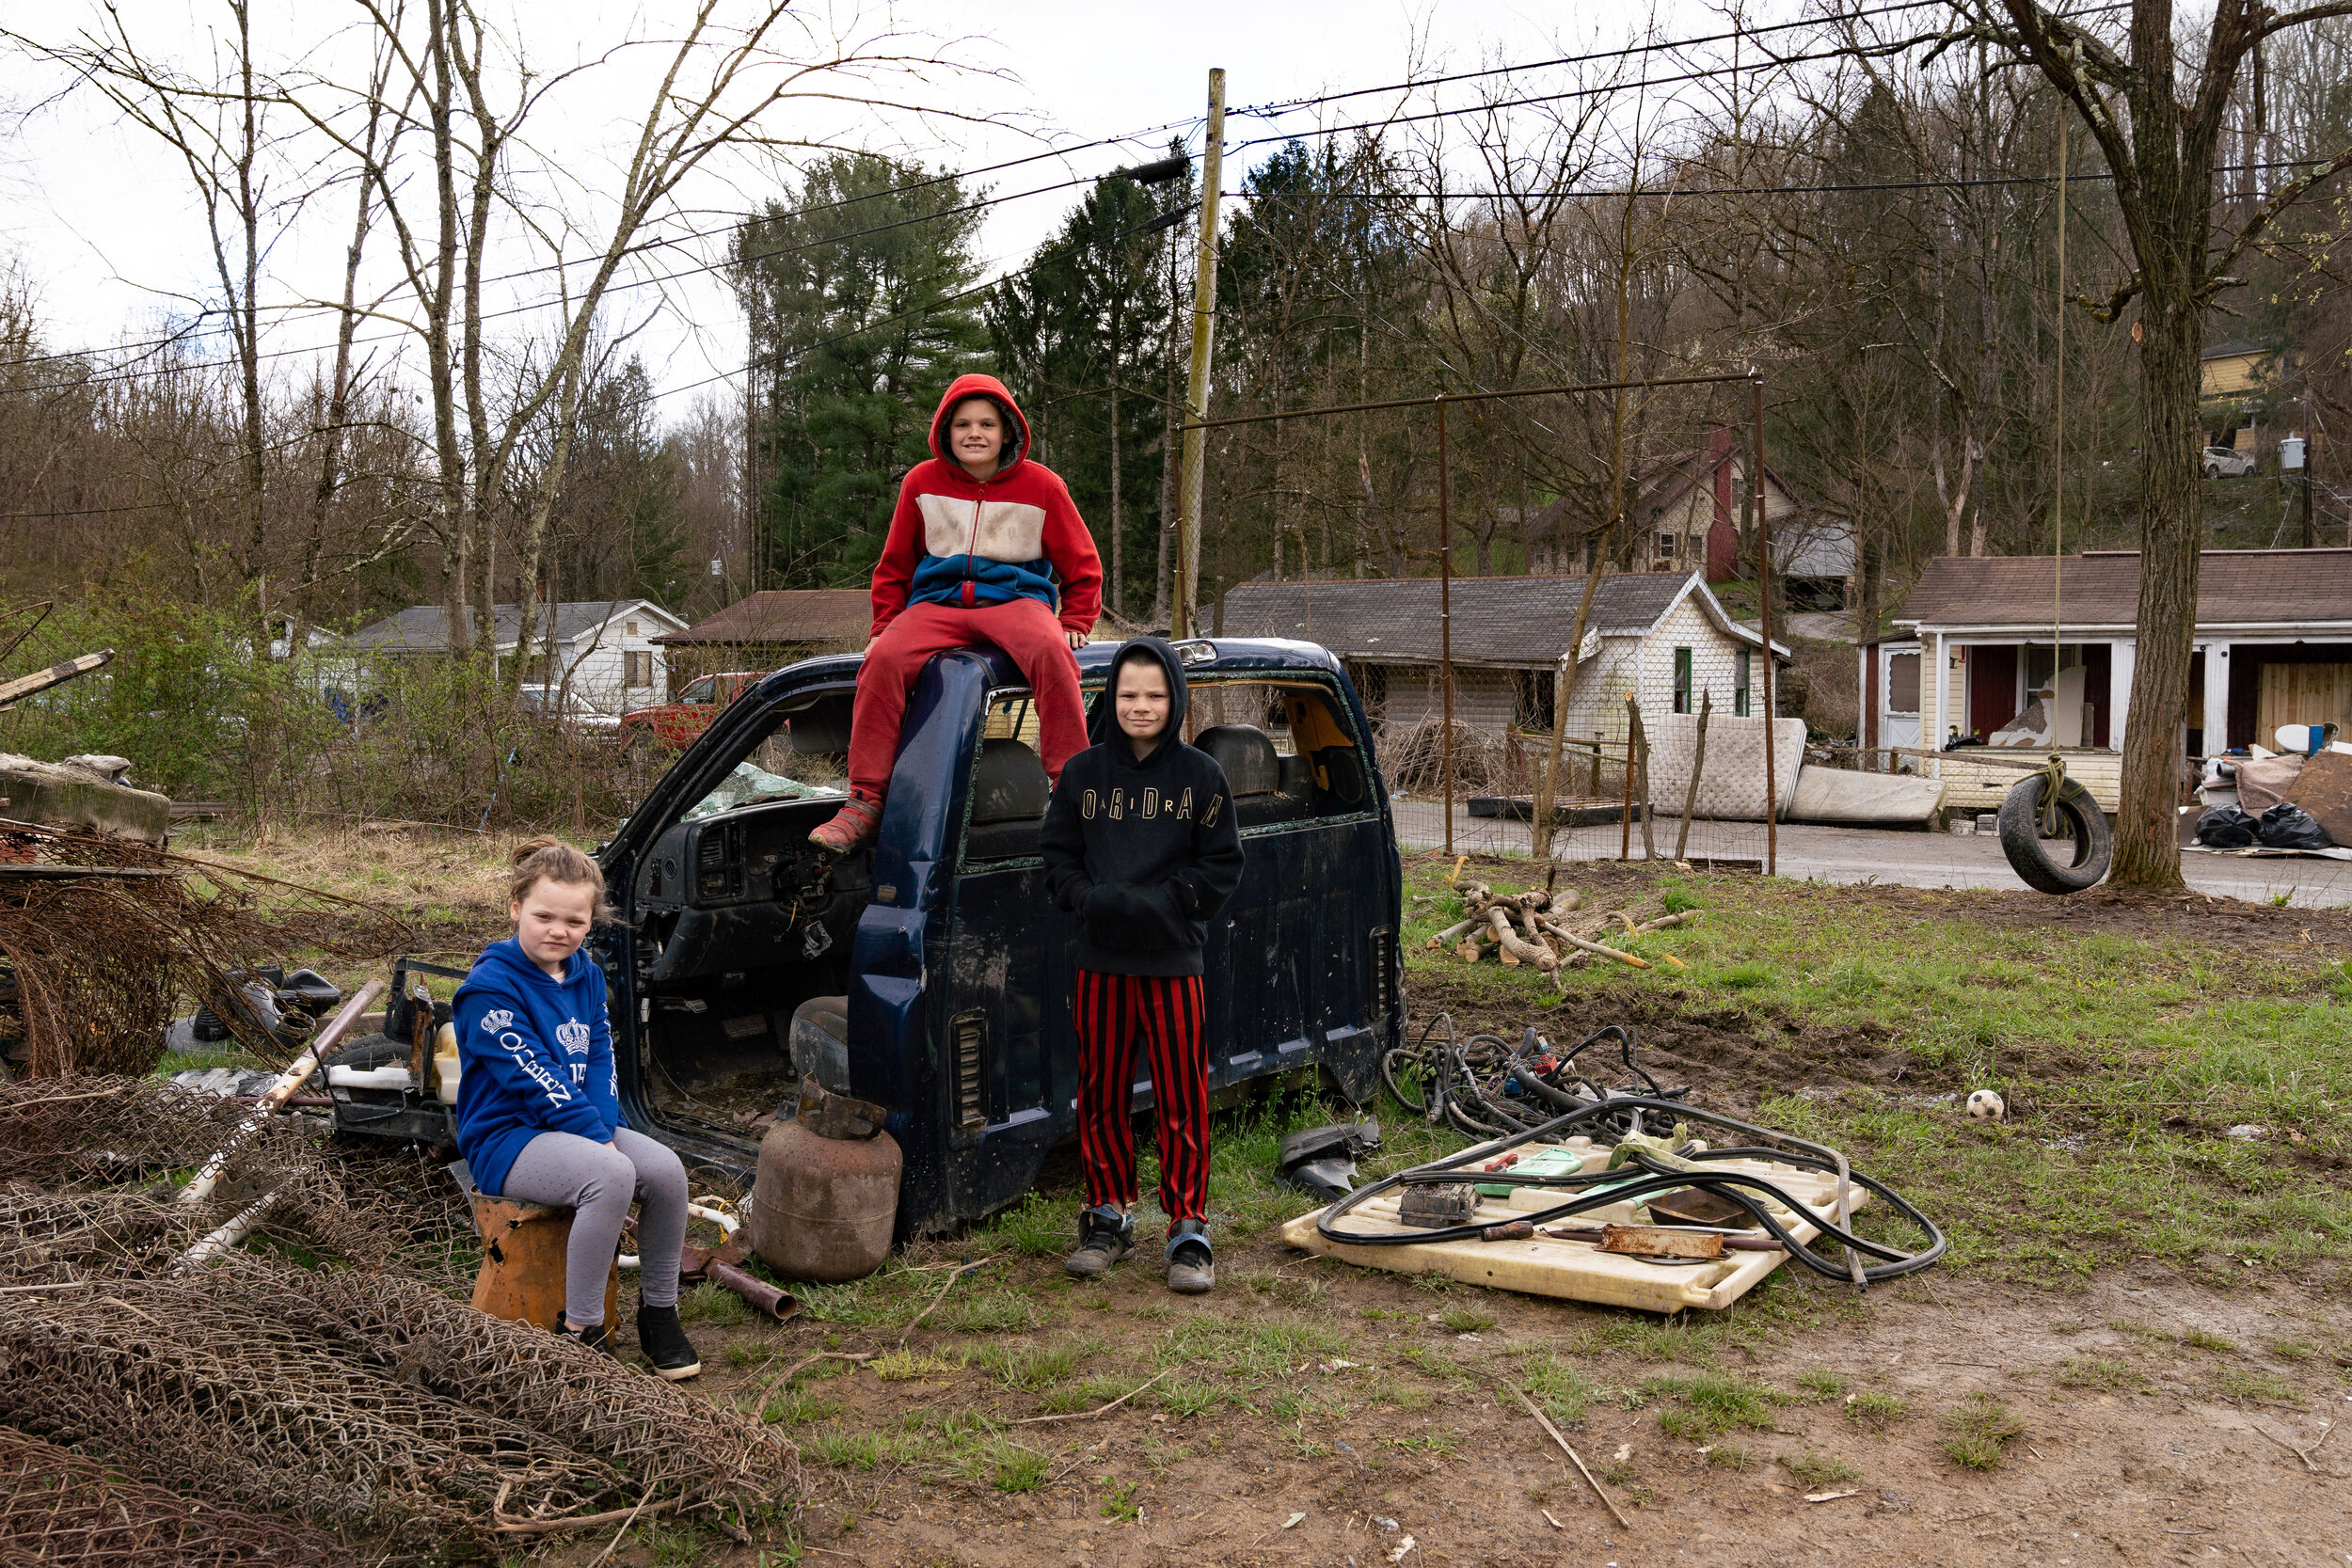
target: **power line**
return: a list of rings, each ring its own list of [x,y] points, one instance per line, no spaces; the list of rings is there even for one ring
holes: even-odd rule
[[[779,214],[756,214],[709,229],[686,230],[627,247],[623,255],[632,255],[690,240],[727,235],[771,217],[798,217],[895,198],[925,189],[1109,146],[1114,146],[1175,131],[1189,133],[1204,117],[1195,116],[1090,141],[974,168],[945,173],[871,194],[803,206]],[[0,362],[0,370],[132,349],[164,348],[195,335],[193,326],[166,336],[97,349],[58,351]],[[484,283],[497,283],[600,263],[602,256],[588,256],[538,265],[486,277]],[[257,308],[272,312],[339,311],[342,307],[314,301]],[[995,199],[1008,200],[1112,176],[1089,177]],[[230,307],[212,307],[197,313],[196,321],[230,313]],[[272,356],[303,352],[326,352],[323,346],[308,350],[273,351]],[[858,236],[845,235],[834,237],[839,241]],[[544,298],[538,304],[554,302]]]
[[[1951,0],[1900,0],[1897,4],[1689,39],[1646,43],[1621,48],[1403,81],[1375,87],[1356,88],[1228,110],[1229,115],[1255,118],[1273,118],[1309,106],[1390,92],[1406,91],[1544,69],[1630,57],[1642,54],[1682,49],[1853,21],[1922,8],[1947,8]],[[2122,6],[2106,6],[2099,10],[2122,9]]]
[[[1268,118],[1298,108],[1415,86],[1428,86],[1560,65],[1682,49],[1704,44],[1897,13],[1943,4],[1946,0],[1899,0],[1887,6],[1717,35],[1633,45],[1624,49],[1483,70],[1383,87],[1355,89],[1292,100],[1240,112]],[[1421,123],[1649,87],[1708,80],[1737,72],[1738,67],[1724,65],[1683,73],[1455,108],[1245,140],[1230,149],[1237,152],[1253,147],[1401,124]],[[791,217],[898,197],[937,185],[1182,129],[1188,133],[1201,122],[1198,116],[1066,148],[929,178],[868,196],[810,205],[774,217]],[[810,245],[842,242],[886,230],[975,211],[1092,182],[1096,177],[1086,177],[969,204],[965,207],[811,242]],[[1921,35],[1859,50],[1841,48],[1788,56],[1770,56],[1772,65],[1785,65],[1865,55],[1891,55],[1934,40],[1939,35]],[[75,389],[135,377],[128,366],[119,366],[74,379],[18,388],[0,388],[0,392],[25,393]],[[740,230],[771,214],[754,214],[710,230],[691,230],[628,248],[627,255]],[[608,293],[653,285],[716,270],[727,263],[721,261],[610,286]],[[487,281],[502,281],[600,261],[602,257],[585,257],[501,275]],[[478,318],[491,320],[532,312],[561,301],[556,295],[504,308]],[[330,344],[268,350],[256,357],[270,360],[326,353]],[[402,341],[415,333],[413,327],[356,339],[354,342],[377,343]],[[239,357],[188,363],[181,369],[228,368],[243,362]],[[0,363],[0,368],[80,356],[61,353]],[[133,347],[165,348],[193,334],[184,332]],[[339,306],[322,305],[266,307],[273,311],[296,309],[337,310]],[[2113,3],[2071,14],[2080,16],[2128,8]],[[669,391],[707,385],[708,379]]]
[[[1614,189],[1582,189],[1561,193],[1569,198],[1679,198],[1888,192],[1938,189],[2058,184],[2057,175],[1970,178],[1939,178],[1915,181],[1800,185],[1633,187]],[[1505,194],[1494,191],[1422,192],[1364,190],[1349,191],[1221,191],[1223,197],[1254,201],[1321,199],[1344,200],[1485,200]],[[2312,158],[2214,166],[2215,174],[2302,168],[2326,166],[2331,159]],[[2112,171],[2067,175],[2069,182],[2113,182]]]
[[[1029,197],[1097,182],[1110,177],[1089,175],[1001,197],[985,198],[963,206],[901,219],[765,253],[768,257],[787,255],[907,227],[942,220],[988,209]],[[82,377],[16,388],[0,388],[0,393],[26,394],[56,390],[72,390],[135,378],[137,373],[123,367],[115,367]],[[723,260],[609,285],[607,296],[719,270],[731,262]],[[728,227],[739,230],[759,222],[787,220],[807,212],[821,212],[869,201],[881,201],[898,194],[894,191],[774,214],[758,214]],[[477,321],[492,321],[541,309],[558,300],[543,298],[480,313]],[[325,345],[267,350],[254,356],[260,361],[324,353]],[[404,341],[415,335],[416,327],[356,337],[355,345]],[[242,363],[241,357],[190,361],[177,369],[195,370],[233,367]],[[677,242],[664,239],[639,249]]]

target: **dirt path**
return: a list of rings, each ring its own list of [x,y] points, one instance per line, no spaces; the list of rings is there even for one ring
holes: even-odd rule
[[[1440,1564],[1734,1565],[2205,1562],[2312,1565],[2352,1552],[2352,1450],[2326,1426],[2352,1417],[2346,1311],[2297,1284],[2253,1281],[2231,1291],[2118,1275],[2068,1292],[1931,1275],[1870,1292],[1779,1278],[1722,1322],[1679,1323],[1480,1291],[1430,1291],[1405,1278],[1323,1262],[1272,1243],[1236,1250],[1216,1296],[1179,1302],[1134,1263],[1107,1287],[1060,1291],[1050,1259],[1018,1261],[1003,1282],[1054,1301],[1057,1323],[1031,1342],[1084,1336],[1088,1365],[1141,1375],[1169,1340],[1203,1347],[1173,1374],[1216,1379],[1228,1396],[1192,1414],[1143,1395],[1109,1416],[1004,1428],[1002,1437],[1044,1458],[1033,1491],[945,1474],[926,1438],[864,1461],[822,1445],[827,1430],[948,1434],[981,1414],[1007,1422],[1054,1407],[954,1359],[971,1341],[917,1330],[915,1376],[887,1383],[866,1370],[803,1385],[820,1419],[796,1429],[814,1457],[836,1461],[802,1518],[803,1560],[917,1565]],[[1583,1413],[1563,1426],[1633,1524],[1614,1524],[1508,1393],[1509,1385],[1567,1392]],[[1988,1471],[1966,1469],[1945,1449],[1963,1421],[2012,1428]],[[769,1347],[795,1359],[829,1340],[885,1352],[897,1341],[799,1324]],[[768,1373],[725,1370],[707,1378],[714,1397],[753,1390]],[[755,1563],[756,1550],[712,1543],[702,1561]],[[748,1332],[702,1330],[708,1353]],[[618,1561],[672,1561],[632,1545]]]

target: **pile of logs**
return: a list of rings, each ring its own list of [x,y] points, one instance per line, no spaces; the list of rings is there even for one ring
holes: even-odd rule
[[[1599,958],[1642,970],[1654,967],[1650,960],[1597,940],[1619,927],[1628,934],[1640,935],[1695,923],[1700,911],[1693,910],[1638,919],[1630,910],[1583,912],[1581,894],[1535,890],[1515,895],[1498,895],[1483,882],[1456,883],[1467,917],[1428,939],[1430,951],[1452,950],[1466,962],[1477,962],[1491,951],[1504,967],[1528,966],[1553,976],[1556,986],[1564,970]],[[1660,960],[1677,969],[1685,966],[1669,955],[1660,955]]]

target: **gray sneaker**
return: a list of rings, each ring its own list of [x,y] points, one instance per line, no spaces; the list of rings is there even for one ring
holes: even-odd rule
[[[1080,1244],[1065,1260],[1065,1272],[1079,1277],[1100,1276],[1134,1251],[1134,1225],[1132,1217],[1105,1205],[1082,1211],[1078,1223]]]
[[[1168,1265],[1167,1283],[1171,1291],[1191,1294],[1205,1293],[1214,1288],[1215,1278],[1213,1253],[1204,1220],[1184,1218],[1170,1227],[1167,1253]]]

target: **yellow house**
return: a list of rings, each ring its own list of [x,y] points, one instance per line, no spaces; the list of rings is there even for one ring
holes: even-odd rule
[[[2241,340],[2223,342],[2207,349],[2202,357],[2201,398],[2208,400],[2243,396],[2260,391],[2270,377],[2274,355],[2260,345]]]

